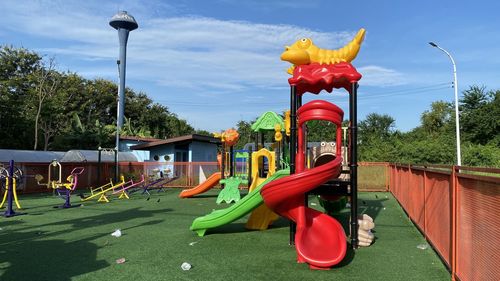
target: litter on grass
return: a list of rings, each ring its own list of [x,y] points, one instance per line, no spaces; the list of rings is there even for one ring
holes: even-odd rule
[[[424,243],[422,244],[417,245],[417,248],[423,250],[427,249],[429,246],[429,245]]]
[[[190,246],[192,246],[197,243],[199,242],[197,241],[189,243]]]
[[[122,236],[121,230],[119,229],[116,230],[110,235],[116,237],[117,237],[117,238]]]
[[[190,266],[192,265],[186,262],[183,262],[181,265],[182,270],[186,271],[191,269],[192,266]]]
[[[310,205],[312,206],[316,206],[317,204],[313,202],[311,202]]]
[[[120,258],[116,260],[117,265],[118,264],[122,264],[126,262],[126,259],[124,258]]]

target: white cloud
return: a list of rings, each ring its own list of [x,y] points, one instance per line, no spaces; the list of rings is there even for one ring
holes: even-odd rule
[[[248,87],[278,87],[287,77],[285,70],[289,64],[278,60],[285,44],[290,44],[302,36],[312,37],[319,46],[339,47],[350,40],[354,33],[345,31],[334,33],[315,31],[296,26],[260,24],[241,21],[227,21],[211,18],[191,16],[161,18],[155,12],[159,6],[152,5],[147,12],[143,6],[140,13],[144,18],[135,15],[140,27],[137,31],[133,31],[129,38],[128,63],[139,67],[141,71],[130,71],[128,77],[132,79],[138,75],[162,85],[182,86],[196,81],[197,87],[207,89],[236,90]],[[82,60],[115,60],[117,55],[117,42],[116,33],[108,24],[109,18],[115,11],[113,5],[109,4],[101,8],[99,14],[93,11],[98,7],[92,1],[82,6],[81,2],[55,2],[39,1],[21,4],[17,2],[6,1],[3,8],[5,16],[0,22],[9,29],[35,36],[50,38],[61,42],[52,47],[44,48],[40,50],[56,56],[77,56]],[[139,7],[135,1],[127,1],[128,6]],[[105,71],[110,74],[115,71],[115,65],[110,65],[111,71]],[[102,9],[107,9],[109,15],[103,15]]]
[[[104,1],[5,1],[0,2],[0,8],[3,12],[0,23],[7,31],[48,42],[36,50],[65,62],[64,67],[90,78],[101,77],[115,80],[117,76],[116,60],[118,55],[118,41],[116,32],[108,24],[110,17],[120,9],[127,9],[139,22],[139,29],[130,33],[128,46],[127,77],[129,86],[134,87],[133,80],[154,85],[147,93],[155,99],[161,99],[165,93],[172,94],[174,99],[182,95],[184,99],[189,99],[189,95],[200,98],[216,97],[238,99],[237,93],[251,91],[272,92],[288,90],[286,80],[289,76],[285,71],[289,64],[278,59],[284,47],[305,36],[313,38],[317,46],[332,49],[341,47],[354,37],[355,31],[324,32],[293,25],[262,24],[245,21],[234,21],[195,16],[181,16],[176,7],[158,1],[148,1],[146,6],[142,1],[126,0],[122,6]],[[379,66],[371,65],[357,68],[363,75],[362,84],[372,86],[386,86],[405,84],[404,76],[397,71]]]
[[[395,86],[407,84],[408,82],[403,74],[395,70],[373,65],[363,66],[356,69],[363,75],[363,76],[360,82],[364,85],[369,86],[383,86],[381,87],[390,86]]]

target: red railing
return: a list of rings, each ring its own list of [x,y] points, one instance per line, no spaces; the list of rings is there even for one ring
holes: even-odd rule
[[[464,280],[500,280],[500,169],[440,166],[423,166],[390,164],[390,190],[411,219],[429,241],[451,271],[453,279]]]
[[[175,179],[166,184],[167,187],[177,187],[186,188],[195,186],[199,184],[200,173],[203,172],[207,178],[219,169],[217,162],[121,162],[119,165],[120,174],[123,174],[127,180],[131,178],[140,179],[140,174],[144,174],[147,179],[150,176],[157,176],[160,171],[166,176]],[[82,189],[99,186],[107,182],[114,177],[114,172],[115,168],[114,163],[100,163],[102,164],[85,162],[86,163],[62,163],[62,181],[64,182],[74,167],[85,167],[84,172],[79,176],[77,189]],[[18,193],[32,193],[45,192],[50,191],[44,186],[38,185],[35,179],[36,174],[41,174],[44,178],[43,182],[47,182],[49,163],[15,163],[15,166],[21,169],[24,175],[22,184],[18,185]],[[58,171],[52,170],[52,176],[58,176]]]

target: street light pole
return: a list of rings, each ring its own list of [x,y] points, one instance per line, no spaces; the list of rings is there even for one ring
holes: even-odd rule
[[[456,140],[457,160],[457,165],[461,167],[461,157],[460,136],[459,116],[458,101],[458,91],[457,76],[456,65],[454,60],[450,53],[433,42],[429,42],[429,44],[433,47],[437,48],[446,54],[450,59],[452,63],[453,67],[454,82],[453,87],[454,87],[455,103],[456,135]]]

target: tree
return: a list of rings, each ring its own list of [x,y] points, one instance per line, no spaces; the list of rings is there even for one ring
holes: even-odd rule
[[[34,90],[36,97],[37,104],[36,105],[36,112],[34,126],[34,145],[33,150],[36,150],[38,145],[38,132],[40,124],[40,119],[44,105],[45,100],[53,97],[57,93],[58,87],[60,83],[60,77],[59,73],[55,69],[55,63],[54,58],[50,58],[46,65],[42,64],[34,73],[34,82],[35,80]],[[52,121],[49,116],[48,118],[44,120],[46,136],[51,136],[54,132],[52,128],[48,128],[52,126]],[[45,150],[47,147],[48,141],[46,138],[45,143]]]
[[[485,145],[489,143],[498,146],[500,146],[500,91],[486,91],[485,87],[472,86],[463,92],[463,97],[460,101],[461,107],[461,114],[460,121],[463,138],[467,141],[477,144]]]
[[[431,104],[431,110],[422,112],[421,119],[422,127],[427,134],[437,134],[442,132],[446,129],[447,125],[449,126],[451,119],[452,119],[453,109],[451,104],[447,102],[441,101],[436,101]]]
[[[372,139],[376,139],[385,140],[389,138],[394,131],[395,121],[392,117],[386,114],[381,115],[376,113],[369,113],[364,121],[359,122],[358,126],[359,130],[359,139],[361,143],[365,143],[370,141]]]
[[[241,120],[237,122],[236,127],[237,132],[238,130],[239,136],[239,140],[237,144],[235,145],[235,149],[242,149],[246,143],[254,143],[255,141],[255,135],[256,135],[251,128],[252,123],[253,123],[258,119],[254,119],[254,120],[249,122],[247,121]]]
[[[34,87],[33,74],[41,63],[41,57],[37,54],[26,49],[22,48],[17,49],[9,46],[1,46],[0,51],[0,147],[5,148],[26,148],[32,146],[33,132],[33,119],[31,97],[31,89]]]

